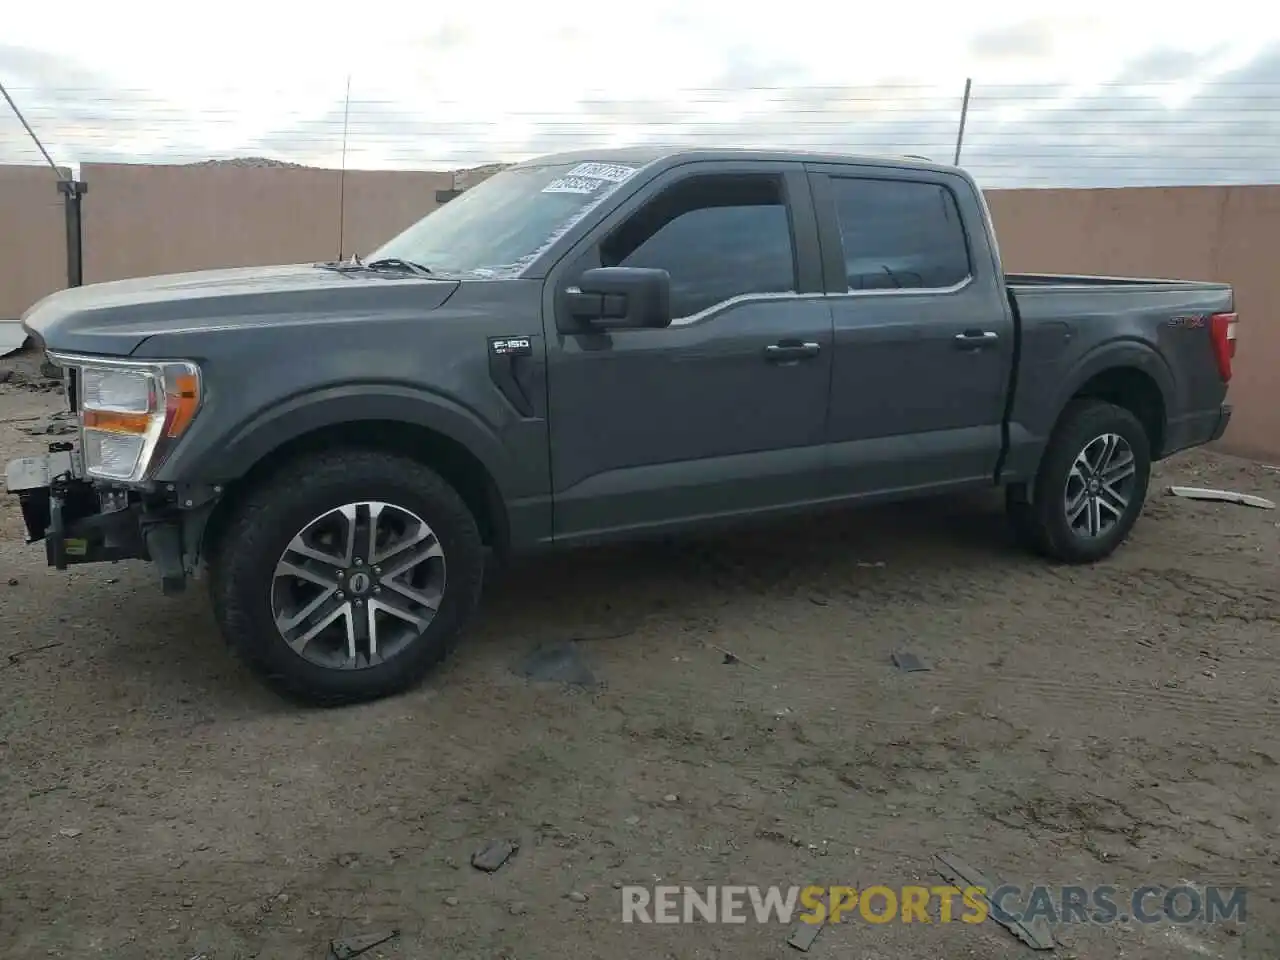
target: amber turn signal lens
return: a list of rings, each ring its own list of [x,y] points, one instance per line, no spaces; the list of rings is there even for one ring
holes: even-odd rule
[[[176,438],[182,435],[189,426],[199,408],[199,384],[196,376],[189,374],[181,374],[174,378],[173,389],[167,393],[166,414],[167,426],[166,435],[171,438]]]
[[[152,418],[148,414],[104,411],[87,409],[83,411],[83,425],[85,429],[92,429],[110,433],[127,434],[146,434]]]

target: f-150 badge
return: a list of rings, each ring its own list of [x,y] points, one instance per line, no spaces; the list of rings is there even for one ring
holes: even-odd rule
[[[530,339],[526,337],[513,337],[509,338],[490,338],[490,349],[495,356],[529,356],[532,352]]]

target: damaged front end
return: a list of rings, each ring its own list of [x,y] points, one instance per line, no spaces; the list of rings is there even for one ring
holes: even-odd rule
[[[5,472],[7,490],[18,497],[28,543],[44,542],[48,564],[62,571],[72,565],[139,559],[156,564],[165,593],[180,592],[199,563],[198,548],[203,523],[219,492],[214,488],[195,490],[154,482],[153,473],[198,413],[201,397],[198,368],[188,362],[139,363],[111,359],[50,355],[50,361],[61,369],[69,412],[77,419],[77,440],[50,444],[47,454],[10,461]]]

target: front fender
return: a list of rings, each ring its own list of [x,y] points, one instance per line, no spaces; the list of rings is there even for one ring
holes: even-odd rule
[[[313,431],[350,422],[375,420],[403,423],[428,429],[457,442],[473,454],[484,466],[502,492],[508,473],[503,446],[494,431],[470,410],[442,395],[402,385],[379,383],[322,388],[300,394],[259,413],[229,431],[213,429],[198,417],[191,434],[157,470],[157,482],[220,484],[240,478],[272,451]]]

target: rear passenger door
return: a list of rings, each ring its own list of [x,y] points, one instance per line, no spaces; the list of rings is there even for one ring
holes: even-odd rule
[[[834,321],[834,364],[828,426],[831,497],[856,499],[912,490],[942,490],[991,482],[1001,450],[1004,403],[1012,364],[1014,330],[996,263],[987,241],[984,209],[966,179],[941,171],[877,166],[811,165],[809,169],[823,252],[824,282]]]

